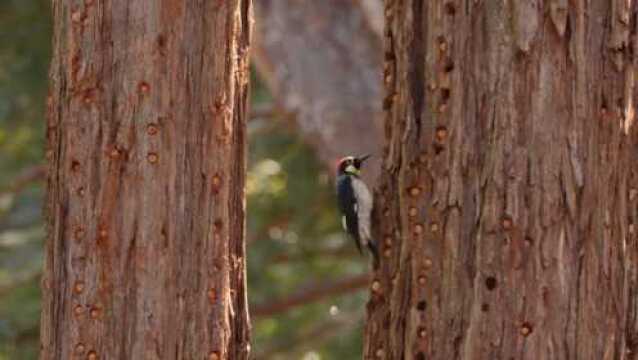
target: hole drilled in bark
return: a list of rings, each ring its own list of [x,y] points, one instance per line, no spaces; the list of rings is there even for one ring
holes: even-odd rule
[[[111,151],[109,155],[111,159],[118,159],[120,156],[120,152],[115,146]]]
[[[424,265],[426,269],[427,269],[431,268],[432,264],[432,260],[428,258],[426,258],[424,262]]]
[[[494,290],[497,286],[497,281],[495,277],[491,276],[489,277],[487,277],[485,281],[485,284],[488,290],[490,291]]]
[[[490,307],[489,308],[489,304],[485,303],[484,302],[481,306],[481,311],[484,312],[488,312]]]
[[[445,52],[447,49],[447,42],[444,36],[443,35],[439,35],[437,39],[437,40],[439,44],[439,48],[441,52]]]
[[[426,336],[426,329],[423,327],[419,327],[417,333],[419,338],[425,338]]]
[[[600,111],[601,115],[605,116],[608,110],[608,103],[607,99],[603,94],[601,107]]]
[[[212,179],[212,190],[213,194],[218,194],[221,187],[221,177],[219,174],[215,174]]]
[[[427,303],[424,299],[417,304],[417,309],[420,311],[425,311],[427,307]]]
[[[163,34],[159,34],[157,38],[157,44],[159,49],[160,47],[160,50],[162,53],[166,45],[166,38]]]
[[[391,236],[387,235],[384,239],[384,241],[385,245],[389,247],[390,246],[391,246],[393,241]]]
[[[381,285],[380,281],[376,280],[374,280],[371,286],[371,290],[376,293],[380,293],[381,291]]]
[[[71,171],[74,172],[78,172],[80,170],[81,166],[80,162],[76,160],[73,160],[71,166]]]
[[[410,217],[416,217],[418,214],[418,209],[415,207],[413,206],[409,208],[408,213]]]
[[[453,71],[455,67],[454,61],[451,59],[447,59],[444,69],[445,73],[449,73]]]
[[[392,107],[393,101],[393,97],[391,96],[389,96],[385,98],[383,102],[383,109],[386,110],[390,109]]]
[[[223,228],[223,221],[220,219],[216,219],[214,222],[214,226],[217,231],[221,231]]]
[[[159,131],[157,124],[152,123],[147,126],[147,134],[151,136],[152,136],[156,135]]]
[[[445,10],[446,14],[450,16],[454,16],[456,14],[456,10],[455,5],[451,2],[449,2],[445,4]]]
[[[91,308],[90,313],[91,318],[96,319],[98,319],[101,315],[102,311],[100,306],[95,306]]]
[[[638,347],[638,337],[637,339],[635,335],[634,336],[626,339],[626,344],[627,352],[628,354],[632,354]]]
[[[152,164],[156,164],[158,162],[158,158],[159,158],[157,154],[152,152],[148,154],[147,153],[147,158],[148,162]]]
[[[138,89],[140,93],[140,94],[144,95],[149,93],[150,91],[150,85],[145,81],[141,81],[138,85]]]
[[[74,287],[74,291],[76,294],[80,294],[84,291],[85,285],[86,284],[82,281],[76,281]]]
[[[525,245],[528,246],[529,246],[533,245],[533,241],[534,242],[532,238],[528,236],[526,236],[524,240],[525,241]]]
[[[443,141],[444,143],[447,138],[448,134],[447,128],[444,126],[438,126],[435,133],[437,141],[442,143]]]
[[[389,51],[384,53],[384,57],[386,61],[395,61],[395,57],[396,59],[394,52],[391,52]]]
[[[80,23],[82,19],[82,15],[80,11],[81,10],[75,9],[77,10],[72,11],[71,15],[71,19],[73,23]]]
[[[425,360],[425,354],[422,352],[420,352],[415,356],[415,360]]]
[[[447,103],[449,101],[451,94],[451,92],[449,88],[442,88],[441,91],[441,100],[443,103]]]
[[[89,105],[94,102],[96,95],[96,93],[95,89],[86,89],[83,93],[83,102],[87,105]]]
[[[512,217],[506,216],[502,219],[502,225],[504,230],[509,230],[512,228],[513,222],[511,218]]]
[[[76,240],[82,240],[85,234],[84,228],[80,227],[76,228],[76,229],[74,233],[74,236]]]
[[[413,197],[415,197],[421,194],[421,189],[417,186],[415,186],[408,189],[409,194]]]
[[[533,331],[533,326],[528,322],[524,322],[521,327],[521,331],[520,329],[521,335],[522,335],[526,337],[530,335]]]

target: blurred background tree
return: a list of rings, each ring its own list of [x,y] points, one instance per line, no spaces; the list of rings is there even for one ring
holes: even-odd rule
[[[248,277],[253,326],[253,357],[257,359],[360,359],[368,267],[366,259],[359,256],[350,240],[341,231],[334,201],[331,163],[338,154],[368,151],[377,154],[380,135],[380,33],[378,0],[307,2],[273,1],[257,2],[256,50],[253,57],[259,71],[254,72],[252,90],[252,115],[249,125],[250,148],[248,183]],[[48,67],[51,47],[51,20],[48,0],[2,0],[0,4],[0,359],[36,359],[39,346],[40,280],[44,233],[41,216],[44,175],[42,168]],[[281,51],[284,42],[295,45]],[[354,43],[355,53],[345,51]]]

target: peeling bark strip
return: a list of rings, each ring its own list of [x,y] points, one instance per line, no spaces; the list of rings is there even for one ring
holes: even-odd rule
[[[365,359],[638,359],[638,243],[635,235],[638,218],[638,133],[633,125],[634,110],[638,4],[631,0],[589,1],[534,1],[385,0],[385,68],[394,71],[386,82],[385,121],[387,148],[381,180],[377,190],[376,237],[383,240],[381,269],[374,278],[366,328]]]
[[[41,359],[247,359],[249,330],[245,284],[244,222],[245,127],[248,86],[248,48],[250,40],[251,0],[207,1],[183,0],[59,0],[54,2],[54,55],[50,73],[51,86],[48,126],[48,232],[42,319]]]

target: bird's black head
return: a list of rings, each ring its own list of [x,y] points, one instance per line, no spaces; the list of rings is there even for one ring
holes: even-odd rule
[[[360,157],[348,156],[341,159],[338,163],[338,175],[346,174],[349,175],[359,176],[362,164],[372,155],[366,155]]]

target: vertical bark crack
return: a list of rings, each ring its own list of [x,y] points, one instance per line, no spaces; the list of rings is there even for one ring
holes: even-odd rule
[[[412,113],[416,127],[416,136],[415,141],[419,140],[421,136],[423,107],[425,102],[424,96],[425,80],[424,74],[425,60],[425,37],[424,30],[426,27],[423,20],[424,4],[424,0],[414,0],[412,6],[413,23],[412,21],[413,30],[412,32],[413,36],[410,48],[409,66],[411,67],[408,76],[408,80],[410,83],[412,99]]]

